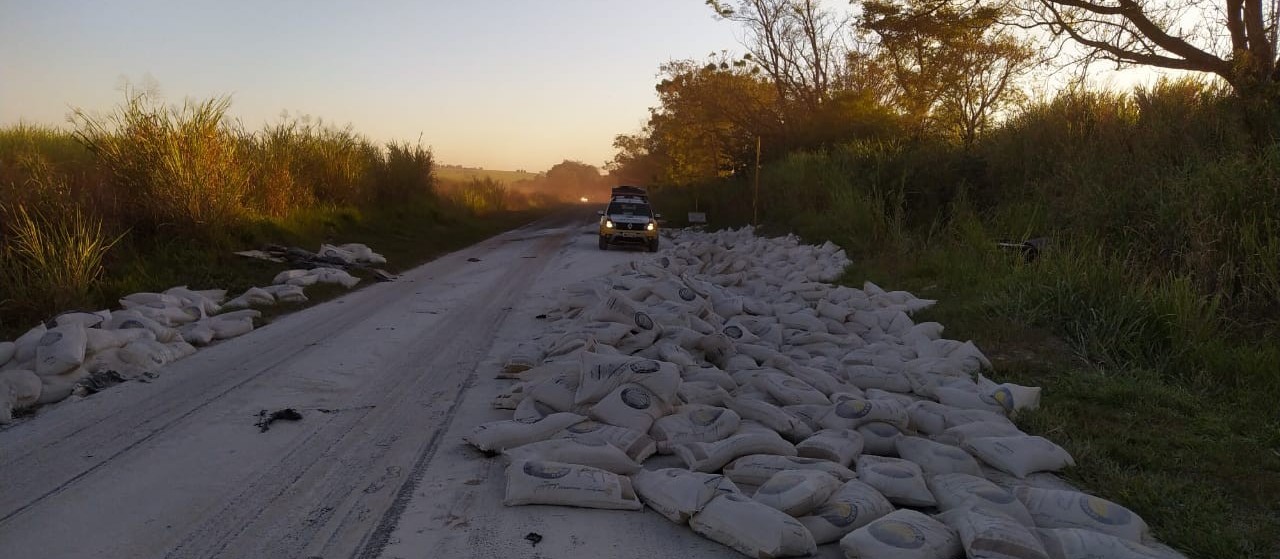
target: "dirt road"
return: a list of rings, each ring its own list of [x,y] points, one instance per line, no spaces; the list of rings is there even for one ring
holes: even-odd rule
[[[539,314],[561,286],[604,273],[615,264],[648,256],[643,252],[598,251],[590,214],[575,214],[509,232],[411,271],[396,282],[376,285],[281,319],[250,334],[204,350],[166,368],[154,381],[126,383],[79,402],[67,402],[0,433],[0,557],[64,558],[449,557],[614,557],[669,556],[732,557],[736,554],[654,514],[579,510],[553,507],[502,508],[502,465],[464,446],[459,437],[476,424],[510,416],[488,406],[499,385],[492,374],[505,350],[540,331]],[[266,433],[253,426],[259,410],[300,409],[302,420],[274,423]],[[531,531],[544,537],[536,547],[524,538]]]

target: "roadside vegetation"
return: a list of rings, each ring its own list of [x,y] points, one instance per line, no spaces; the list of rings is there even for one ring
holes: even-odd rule
[[[75,111],[71,131],[23,125],[0,129],[0,338],[8,339],[63,310],[110,308],[122,294],[166,289],[175,285],[236,290],[268,283],[279,266],[232,255],[268,243],[317,249],[322,242],[362,242],[387,256],[391,271],[404,269],[445,251],[461,247],[532,218],[532,213],[463,196],[447,196],[437,192],[433,155],[423,146],[401,143],[377,145],[353,131],[305,118],[291,119],[251,132],[228,119],[229,99],[220,98],[169,106],[145,93],[129,91],[122,105],[104,116]]]
[[[948,337],[974,340],[992,359],[997,379],[1045,387],[1043,410],[1018,419],[1026,431],[1048,436],[1072,452],[1079,465],[1065,474],[1074,483],[1131,507],[1151,524],[1158,538],[1196,559],[1280,556],[1280,371],[1280,94],[1276,94],[1274,51],[1129,91],[1096,90],[1074,83],[1043,99],[1030,95],[1035,68],[1054,63],[1043,53],[1074,44],[1035,45],[998,22],[1037,23],[985,3],[863,1],[848,19],[808,1],[754,0],[712,7],[743,30],[749,56],[667,62],[662,68],[658,104],[643,131],[617,136],[613,175],[654,187],[656,203],[672,218],[693,210],[707,212],[711,228],[756,224],[769,233],[795,233],[813,242],[831,240],[845,247],[854,261],[843,282],[857,287],[866,280],[941,301],[918,319],[945,323]],[[1034,259],[996,245],[1034,240],[1041,248]],[[1113,45],[1094,53],[1136,64],[1143,61]],[[1039,0],[1041,20],[1062,2]],[[1211,31],[1221,16],[1206,16]]]

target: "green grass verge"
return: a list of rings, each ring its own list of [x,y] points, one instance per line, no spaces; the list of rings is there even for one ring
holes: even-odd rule
[[[843,281],[857,287],[865,280],[940,301],[936,307],[914,318],[944,323],[948,339],[974,340],[992,360],[996,380],[1044,387],[1042,409],[1017,419],[1025,431],[1049,437],[1072,453],[1078,463],[1064,477],[1085,489],[1131,508],[1149,522],[1157,538],[1194,558],[1267,558],[1280,556],[1280,428],[1274,383],[1275,342],[1217,332],[1215,338],[1179,349],[1177,360],[1154,367],[1143,366],[1132,352],[1127,359],[1106,355],[1108,348],[1144,345],[1128,336],[1150,335],[1113,328],[1115,339],[1071,335],[1081,330],[1107,331],[1106,324],[1142,324],[1131,316],[1113,316],[1143,306],[1143,298],[1125,295],[1130,303],[1068,309],[1081,316],[1045,317],[1043,300],[1039,306],[1009,303],[1029,285],[1049,286],[1069,279],[1044,275],[1065,275],[1052,258],[1028,266],[1003,257],[954,246],[857,258]],[[1228,382],[1229,374],[1251,381]],[[1272,383],[1258,375],[1265,367]]]

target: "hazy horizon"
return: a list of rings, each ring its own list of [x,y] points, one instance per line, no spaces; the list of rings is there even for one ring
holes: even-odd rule
[[[121,84],[155,85],[167,103],[230,94],[231,114],[252,129],[279,119],[281,114],[310,115],[338,125],[347,125],[376,141],[419,140],[432,148],[439,162],[473,167],[543,171],[563,159],[574,159],[600,166],[612,156],[612,137],[641,128],[656,100],[654,86],[660,63],[672,59],[705,57],[713,51],[738,48],[733,24],[717,21],[700,0],[664,0],[610,3],[582,0],[545,3],[498,1],[480,7],[463,3],[394,1],[354,5],[330,1],[233,2],[176,5],[168,2],[127,0],[110,3],[56,1],[0,5],[0,79],[0,126],[19,123],[64,126],[72,106],[95,112],[107,112],[123,99]]]
[[[719,50],[740,51],[735,24],[717,20],[701,0],[657,0],[643,3],[570,0],[538,4],[500,0],[479,8],[454,2],[393,0],[370,5],[323,1],[284,0],[267,4],[238,0],[221,3],[176,5],[154,0],[124,0],[111,3],[59,1],[0,5],[0,53],[0,98],[0,126],[20,123],[63,126],[72,107],[99,113],[109,111],[123,99],[122,85],[155,86],[169,104],[227,94],[232,98],[231,115],[252,129],[279,120],[282,114],[308,115],[339,126],[348,125],[375,141],[419,141],[431,147],[440,163],[491,169],[543,171],[566,158],[600,166],[613,156],[612,137],[641,129],[657,99],[654,90],[660,64],[673,59],[701,59]],[[1121,85],[1134,78],[1118,75]]]

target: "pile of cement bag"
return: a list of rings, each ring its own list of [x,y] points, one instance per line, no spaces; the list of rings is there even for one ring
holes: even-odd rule
[[[647,508],[750,557],[788,557],[814,554],[818,545],[838,544],[847,557],[958,558],[1173,558],[1177,553],[1151,540],[1144,520],[1119,504],[1077,491],[1052,473],[1074,465],[1071,455],[1050,440],[1025,434],[1009,418],[1039,405],[1040,389],[992,381],[979,374],[991,364],[973,343],[944,339],[940,323],[915,323],[909,315],[934,303],[900,291],[886,291],[868,282],[862,289],[831,286],[849,262],[836,245],[805,246],[792,237],[765,239],[748,230],[678,234],[672,247],[653,258],[620,266],[604,277],[567,288],[547,316],[552,326],[544,335],[513,350],[499,376],[517,381],[494,399],[494,407],[513,410],[513,419],[480,425],[465,440],[485,453],[501,453],[508,461],[505,505],[557,505],[628,510]]]
[[[319,283],[336,284],[351,289],[361,280],[338,268],[319,267],[306,270],[287,270],[277,275],[270,286],[251,288],[229,301],[225,290],[191,290],[183,286],[160,293],[136,293],[120,299],[122,310],[66,313],[36,327],[12,342],[0,342],[0,425],[12,421],[13,412],[65,399],[74,393],[108,382],[129,381],[196,352],[196,347],[248,333],[261,313],[251,307],[307,302],[303,288]],[[324,245],[321,252],[331,258],[352,262],[385,263],[385,259],[362,244],[336,246]]]

